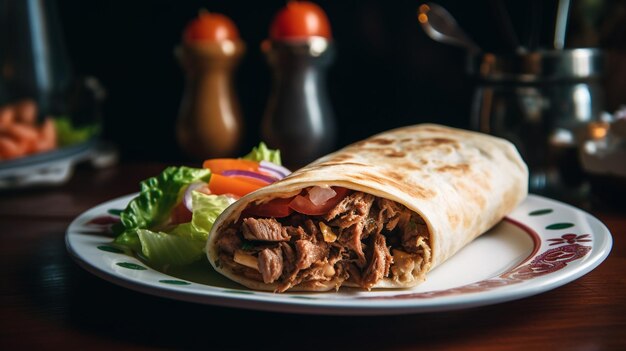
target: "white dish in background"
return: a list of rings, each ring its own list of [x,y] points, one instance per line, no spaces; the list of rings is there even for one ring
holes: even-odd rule
[[[11,189],[24,188],[32,186],[53,185],[63,184],[69,180],[73,172],[74,166],[80,162],[89,161],[96,167],[105,167],[117,162],[117,151],[110,145],[94,140],[61,148],[55,150],[27,156],[11,160],[0,161],[0,189]]]
[[[151,268],[137,258],[125,254],[111,245],[112,238],[104,234],[104,226],[92,223],[95,218],[107,222],[109,210],[123,209],[134,195],[130,195],[98,205],[79,216],[70,224],[66,234],[66,245],[73,258],[88,271],[106,280],[131,289],[154,295],[191,302],[223,306],[283,312],[321,314],[363,315],[401,314],[452,310],[487,305],[523,298],[550,290],[568,283],[593,270],[608,256],[612,245],[612,238],[608,230],[600,221],[583,211],[562,203],[532,194],[504,220],[427,275],[427,282],[410,289],[364,291],[351,289],[321,293],[286,293],[280,294],[250,290],[230,281],[212,270],[206,261],[165,274]]]

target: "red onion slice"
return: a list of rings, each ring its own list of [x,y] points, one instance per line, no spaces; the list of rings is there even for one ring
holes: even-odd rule
[[[194,182],[189,185],[185,191],[184,195],[183,200],[185,206],[189,211],[193,212],[192,197],[192,192],[207,185],[207,183],[203,182]]]
[[[274,182],[279,179],[277,179],[277,178],[262,174],[250,171],[242,170],[229,170],[221,172],[221,175],[228,176],[240,176],[252,178],[263,181],[269,184]]]
[[[317,206],[321,205],[325,203],[330,199],[338,194],[330,187],[326,187],[314,186],[308,192],[309,199],[313,204]]]
[[[280,173],[276,172],[276,171],[264,168],[259,167],[258,171],[261,172],[261,173],[274,178],[277,180],[284,178],[284,176]]]
[[[292,173],[290,170],[284,167],[268,161],[262,160],[261,162],[260,160],[260,165],[259,169],[263,171],[272,172],[270,173],[278,175],[278,179],[281,179]]]

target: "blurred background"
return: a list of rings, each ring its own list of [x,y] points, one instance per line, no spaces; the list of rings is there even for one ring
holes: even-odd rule
[[[241,38],[247,43],[247,51],[236,72],[236,86],[246,126],[245,150],[258,143],[260,123],[270,92],[271,74],[259,44],[267,37],[270,23],[275,13],[285,5],[285,1],[195,1],[94,1],[64,0],[57,2],[58,17],[69,60],[75,74],[95,76],[107,92],[103,108],[103,138],[116,144],[123,159],[139,159],[172,162],[186,159],[176,143],[175,126],[184,86],[184,74],[174,55],[174,48],[180,44],[183,28],[202,8],[229,16],[238,26]],[[328,73],[328,90],[338,126],[338,146],[342,146],[377,132],[400,126],[423,122],[433,122],[466,128],[470,125],[469,117],[474,81],[466,72],[467,53],[462,49],[435,42],[424,33],[417,19],[417,9],[421,2],[400,0],[328,1],[315,1],[328,13],[336,46],[336,58]],[[590,0],[572,0],[566,47],[595,47],[606,49],[609,54],[607,72],[612,72],[603,78],[606,96],[606,110],[613,111],[626,101],[626,22],[626,1]],[[484,50],[498,53],[509,48],[492,1],[474,1],[446,0],[437,2],[452,13],[459,23]],[[539,34],[535,39],[541,47],[551,47],[558,1],[510,1],[503,1],[517,34],[522,42],[530,40],[532,25]]]

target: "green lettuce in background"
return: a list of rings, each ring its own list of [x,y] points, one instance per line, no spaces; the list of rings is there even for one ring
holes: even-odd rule
[[[253,148],[252,151],[243,157],[241,158],[258,162],[263,161],[268,161],[280,165],[282,164],[281,159],[280,150],[269,149],[264,142],[260,142],[258,146]]]
[[[100,133],[100,126],[97,124],[93,124],[80,127],[74,126],[70,118],[65,116],[54,118],[54,122],[59,146],[65,146],[86,141]]]

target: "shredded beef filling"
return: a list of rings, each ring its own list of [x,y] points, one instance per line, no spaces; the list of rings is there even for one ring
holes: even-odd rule
[[[243,237],[248,240],[267,241],[289,241],[289,235],[284,227],[273,218],[265,219],[245,218],[243,221]]]
[[[360,192],[353,192],[344,198],[325,214],[318,216],[305,216],[295,212],[283,219],[246,217],[222,230],[217,241],[220,263],[229,267],[238,274],[269,284],[276,283],[278,293],[298,285],[314,286],[318,284],[332,282],[337,288],[346,282],[369,290],[385,277],[403,283],[415,279],[412,271],[421,271],[421,265],[429,260],[428,228],[421,218],[401,204]]]

